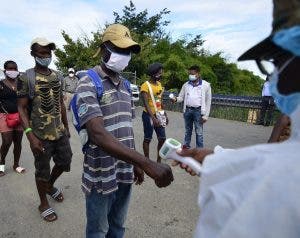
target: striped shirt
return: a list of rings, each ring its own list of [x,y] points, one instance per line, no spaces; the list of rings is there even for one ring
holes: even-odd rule
[[[131,96],[124,84],[124,79],[120,78],[120,82],[117,86],[111,80],[103,71],[99,65],[93,69],[101,76],[104,91],[102,97],[98,100],[95,86],[87,75],[81,78],[77,87],[77,105],[81,128],[90,120],[97,117],[102,117],[105,129],[123,144],[132,149],[135,149],[132,122],[134,115],[134,108]],[[133,183],[133,166],[108,154],[101,148],[90,143],[84,157],[82,181],[82,188],[84,192],[89,194],[93,188],[99,193],[108,194],[118,189],[118,183]]]

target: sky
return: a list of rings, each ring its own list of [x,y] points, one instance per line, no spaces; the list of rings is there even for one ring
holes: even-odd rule
[[[133,0],[138,12],[148,9],[150,17],[165,8],[172,11],[163,18],[172,22],[164,29],[171,34],[173,40],[189,35],[194,36],[200,33],[205,41],[204,48],[213,53],[220,52],[230,62],[237,63],[237,58],[245,51],[269,35],[271,31],[272,17],[272,0],[266,0],[184,0]],[[113,11],[118,12],[121,16],[123,7],[129,4],[129,0],[23,0],[1,1],[0,28],[0,69],[3,69],[3,65],[6,60],[13,60],[17,62],[20,72],[33,66],[34,61],[30,54],[30,43],[33,38],[42,36],[56,43],[57,47],[61,48],[65,42],[61,34],[63,30],[75,39],[86,33],[89,37],[92,31],[96,31],[98,27],[114,20]],[[239,68],[251,70],[257,75],[261,76],[254,62],[249,61],[237,64]],[[55,68],[55,64],[51,62],[51,67]]]

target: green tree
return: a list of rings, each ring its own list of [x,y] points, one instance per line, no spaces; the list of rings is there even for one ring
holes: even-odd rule
[[[147,9],[146,9],[141,12],[137,13],[134,3],[130,0],[129,6],[124,6],[123,13],[122,17],[118,12],[112,12],[115,18],[114,22],[117,23],[123,24],[143,38],[147,36],[147,37],[151,37],[155,39],[159,39],[164,38],[166,34],[163,27],[168,25],[171,21],[162,20],[163,16],[171,13],[166,7],[158,13],[154,15],[149,17]]]
[[[66,73],[68,68],[72,67],[76,70],[80,70],[84,69],[89,68],[99,63],[98,60],[100,59],[93,57],[97,51],[99,47],[101,40],[101,34],[98,32],[92,34],[92,39],[90,39],[86,36],[76,40],[71,39],[71,37],[64,31],[62,31],[62,35],[67,44],[63,44],[63,49],[56,48],[55,53],[58,60],[55,64],[60,71]]]

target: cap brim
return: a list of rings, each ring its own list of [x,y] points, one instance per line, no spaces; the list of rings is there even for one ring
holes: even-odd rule
[[[141,46],[136,42],[132,40],[128,39],[124,39],[120,40],[110,40],[111,43],[119,48],[124,49],[128,49],[132,52],[136,54],[140,52],[141,50]],[[92,57],[95,58],[100,54],[101,48],[98,48],[96,52]],[[104,42],[102,42],[101,44],[102,46]]]
[[[56,48],[56,46],[54,42],[45,42],[47,43],[40,42],[36,42],[32,44],[31,47],[32,50],[32,46],[35,44],[37,44],[44,47],[47,46],[49,46],[51,50],[55,50]]]
[[[253,47],[248,50],[238,58],[238,61],[251,60],[263,59],[266,60],[271,59],[281,51],[283,50],[282,48],[273,43],[272,38],[272,36],[270,36],[265,39],[257,44]]]
[[[123,49],[129,49],[134,53],[138,53],[142,50],[141,49],[140,45],[136,42],[130,39],[124,38],[126,39],[115,40],[111,40],[112,43],[116,46]]]
[[[43,46],[49,46],[51,50],[55,50],[56,48],[56,47],[55,43],[51,42]]]

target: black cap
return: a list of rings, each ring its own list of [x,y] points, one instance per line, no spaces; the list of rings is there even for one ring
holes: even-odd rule
[[[238,59],[238,61],[251,60],[256,60],[260,59],[267,60],[274,58],[275,56],[280,54],[285,51],[283,49],[272,42],[271,37],[268,37],[241,55]]]
[[[276,55],[285,53],[283,49],[279,46],[273,43],[273,38],[276,33],[282,30],[292,28],[290,27],[299,26],[300,22],[300,0],[288,0],[290,1],[282,0],[273,0],[273,14],[272,31],[269,36],[251,48],[241,55],[238,59],[239,61],[248,60],[254,60],[263,59],[267,60],[272,58]]]
[[[163,70],[163,65],[161,63],[157,62],[153,63],[148,66],[148,68],[147,74],[150,76],[152,76],[159,72],[162,68]]]

